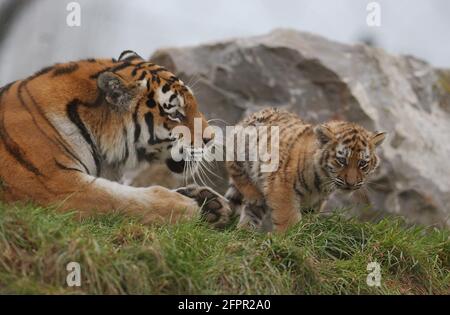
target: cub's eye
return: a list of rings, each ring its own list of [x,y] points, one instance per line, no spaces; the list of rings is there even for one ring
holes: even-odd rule
[[[363,169],[364,167],[365,169],[368,165],[367,161],[363,160],[361,160],[358,162],[358,166]]]
[[[344,166],[348,163],[347,162],[346,158],[342,157],[336,157],[337,162],[342,166]]]
[[[336,173],[335,168],[332,166],[327,164],[326,167],[327,170],[331,173]]]
[[[183,114],[182,114],[178,111],[175,112],[171,114],[169,114],[169,118],[174,121],[180,122],[185,118]]]

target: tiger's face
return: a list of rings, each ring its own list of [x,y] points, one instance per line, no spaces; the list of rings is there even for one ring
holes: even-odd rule
[[[191,146],[204,147],[212,138],[203,136],[204,131],[209,125],[200,111],[196,100],[190,88],[164,68],[142,60],[131,66],[128,70],[115,73],[109,72],[102,73],[98,78],[98,86],[105,94],[106,101],[115,106],[116,111],[122,111],[124,116],[128,116],[132,125],[134,146],[136,150],[138,160],[151,162],[155,160],[164,161],[172,172],[183,173],[185,161],[182,157],[185,149],[180,140],[180,135],[173,132],[174,128],[178,126],[184,126],[189,129],[191,137],[190,142]],[[199,145],[194,139],[195,132],[200,132],[203,138]],[[201,121],[201,131],[194,131],[194,123],[196,119]],[[173,157],[174,152],[180,156]]]
[[[199,110],[197,102],[191,90],[181,80],[173,81],[167,81],[161,78],[161,83],[153,88],[150,92],[146,94],[138,104],[136,110],[135,124],[141,126],[141,135],[138,139],[139,152],[142,152],[145,159],[151,158],[157,156],[159,160],[164,160],[171,171],[178,173],[183,173],[185,162],[185,155],[188,149],[181,140],[188,140],[180,138],[180,134],[173,132],[176,127],[183,126],[188,128],[191,139],[188,142],[192,148],[202,149],[208,143],[210,139],[203,136],[204,131],[208,124],[204,116]],[[194,139],[195,131],[195,119],[201,120],[201,128],[200,130],[203,141],[199,143],[195,143]]]
[[[345,122],[331,122],[316,127],[314,131],[319,141],[321,148],[319,162],[321,167],[328,176],[334,186],[342,190],[350,191],[359,189],[364,185],[368,177],[379,166],[379,159],[376,153],[376,147],[380,145],[385,138],[385,133],[371,133],[357,124]]]

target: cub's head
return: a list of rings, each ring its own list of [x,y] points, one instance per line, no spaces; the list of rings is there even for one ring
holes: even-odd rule
[[[332,181],[335,187],[345,190],[354,190],[358,189],[364,184],[368,177],[379,165],[379,159],[376,153],[376,147],[380,145],[385,138],[385,133],[381,132],[373,133],[354,123],[335,121],[316,126],[314,130],[321,148],[318,162],[320,166]]]
[[[183,126],[190,131],[191,138],[189,143],[194,147],[194,120],[201,121],[200,131],[202,136],[204,131],[208,124],[203,115],[199,110],[196,100],[190,88],[165,68],[144,60],[133,52],[127,51],[122,54],[115,66],[100,74],[97,79],[97,85],[104,95],[105,100],[115,113],[119,113],[119,117],[127,120],[126,125],[131,127],[126,131],[132,134],[132,145],[136,151],[137,160],[142,161],[163,160],[172,171],[179,173],[183,172],[185,162],[180,158],[174,159],[172,155],[174,145],[179,145],[180,135],[172,132],[176,126]],[[201,147],[212,139],[205,135],[200,144],[195,144]]]

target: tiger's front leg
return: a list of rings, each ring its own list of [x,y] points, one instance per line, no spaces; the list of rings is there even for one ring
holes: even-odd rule
[[[254,186],[247,174],[237,169],[238,164],[229,163],[229,173],[232,178],[230,182],[230,187],[225,195],[230,202],[232,209],[234,215],[239,215],[240,219],[239,218],[238,228],[252,230],[257,230],[263,232],[271,231],[272,227],[271,222],[267,223],[267,213],[269,213],[264,201],[264,196],[255,185]]]
[[[226,226],[230,221],[232,217],[233,213],[231,208],[227,199],[222,196],[209,187],[204,187],[193,185],[191,185],[186,187],[182,187],[175,190],[178,193],[186,196],[190,198],[194,199],[201,208],[201,214],[203,218],[215,228],[222,228]]]
[[[263,203],[257,203],[245,202],[242,209],[238,226],[240,228],[254,230],[261,232],[271,232],[273,229],[271,214],[271,210],[268,206]]]
[[[60,179],[56,175],[52,184],[60,190],[65,192],[58,195],[51,205],[56,205],[58,210],[63,211],[77,211],[80,217],[89,217],[97,214],[114,213],[120,213],[140,219],[142,223],[146,224],[159,223],[172,223],[192,218],[199,213],[199,203],[195,200],[179,193],[160,186],[152,186],[144,188],[139,188],[127,186],[101,178],[97,178],[89,175],[81,174],[76,174],[70,182],[65,178]],[[49,205],[49,203],[42,199],[38,196],[31,196],[34,201],[43,205]]]
[[[301,220],[301,214],[299,206],[296,202],[293,189],[288,184],[275,179],[267,188],[265,193],[266,202],[271,211],[273,227],[276,232],[283,232]]]

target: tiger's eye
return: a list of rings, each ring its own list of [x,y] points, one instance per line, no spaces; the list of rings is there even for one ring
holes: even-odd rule
[[[346,159],[347,158],[341,157],[337,157],[336,159],[338,163],[342,166],[345,166],[347,162]]]
[[[368,164],[367,161],[363,160],[361,160],[358,162],[358,166],[361,168],[365,168],[367,165]]]

